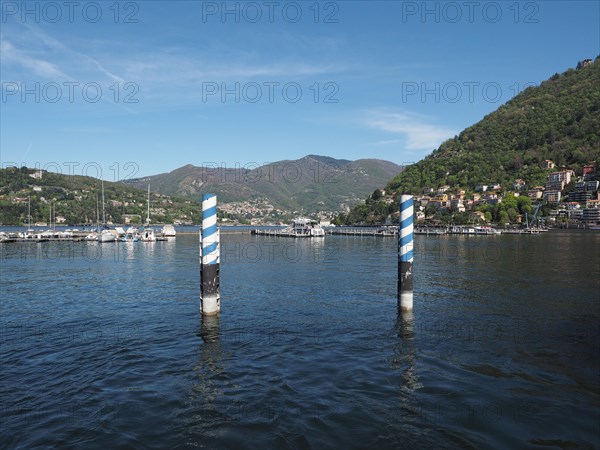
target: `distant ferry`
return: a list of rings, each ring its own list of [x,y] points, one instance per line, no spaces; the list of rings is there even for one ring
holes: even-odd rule
[[[325,231],[316,221],[306,218],[296,218],[292,223],[288,229],[291,234],[296,237],[325,237]]]
[[[267,230],[254,229],[251,233],[257,235],[259,235],[289,237],[300,238],[321,238],[325,236],[325,231],[316,221],[306,218],[301,217],[296,219],[285,229]]]

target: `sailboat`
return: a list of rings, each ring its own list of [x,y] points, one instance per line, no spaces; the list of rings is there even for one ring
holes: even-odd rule
[[[92,230],[89,234],[85,236],[84,240],[89,241],[97,241],[98,239],[99,223],[99,202],[98,195],[96,192],[96,228]]]
[[[25,233],[20,233],[21,237],[27,239],[39,239],[40,235],[38,234],[36,235],[34,230],[31,227],[31,198],[29,195],[28,200],[28,228]]]
[[[29,195],[28,200],[28,228],[27,233],[32,232],[35,230],[31,229],[31,198]]]
[[[153,229],[149,227],[150,221],[150,184],[148,184],[147,203],[147,215],[146,222],[144,230],[141,234],[140,239],[145,242],[153,242],[157,240]]]
[[[106,227],[105,207],[104,202],[104,190],[103,179],[102,182],[102,211],[103,227],[104,227],[98,236],[98,242],[102,243],[107,242],[116,242],[116,232],[107,228]]]

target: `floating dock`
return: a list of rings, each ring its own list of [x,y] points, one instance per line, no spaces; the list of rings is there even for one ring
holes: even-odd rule
[[[331,228],[326,230],[327,234],[334,235],[364,236],[385,237],[393,237],[398,235],[398,227],[390,226],[384,227],[367,228],[357,227],[341,227]]]
[[[316,237],[309,234],[298,234],[292,231],[287,228],[281,229],[257,229],[251,230],[251,235],[256,235],[276,237],[281,237],[302,238],[307,238]]]

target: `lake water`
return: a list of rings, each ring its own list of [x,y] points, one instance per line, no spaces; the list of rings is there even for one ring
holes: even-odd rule
[[[199,311],[199,276],[197,235],[181,235],[173,242],[100,244],[92,243],[1,244],[0,387],[0,448],[76,447],[81,448],[488,448],[600,448],[600,233],[552,230],[539,236],[416,236],[413,315],[397,315],[397,241],[393,238],[328,236],[323,242],[222,234],[221,317],[202,320]]]

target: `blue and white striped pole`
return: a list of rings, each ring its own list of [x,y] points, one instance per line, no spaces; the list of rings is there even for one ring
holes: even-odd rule
[[[200,255],[201,303],[201,311],[203,315],[217,315],[220,311],[220,279],[219,275],[220,253],[220,235],[217,225],[217,199],[215,194],[202,194],[202,225],[200,233]]]
[[[399,305],[402,311],[412,311],[413,307],[413,276],[412,272],[413,260],[413,217],[414,211],[412,195],[401,195],[400,202],[400,216],[399,239],[398,250],[399,254],[398,271],[398,297]]]

